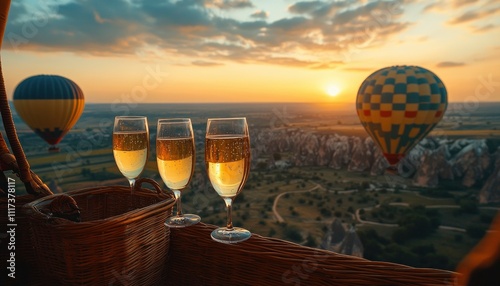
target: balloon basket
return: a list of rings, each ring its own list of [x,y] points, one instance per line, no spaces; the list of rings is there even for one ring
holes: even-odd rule
[[[48,152],[52,153],[56,153],[60,152],[60,148],[55,146],[52,146],[48,148]]]
[[[399,174],[398,169],[399,168],[395,165],[390,165],[392,166],[387,167],[385,171],[385,174],[390,175],[398,176],[397,175]]]

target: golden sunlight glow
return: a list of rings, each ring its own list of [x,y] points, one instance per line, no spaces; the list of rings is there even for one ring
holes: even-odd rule
[[[329,96],[333,97],[337,96],[340,92],[340,88],[337,86],[332,85],[327,87],[326,92]]]

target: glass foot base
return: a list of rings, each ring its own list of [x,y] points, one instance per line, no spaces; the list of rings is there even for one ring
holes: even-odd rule
[[[201,221],[201,220],[200,216],[193,214],[183,214],[183,216],[172,216],[168,218],[167,219],[165,223],[166,226],[173,228],[181,228],[189,226],[196,224]]]
[[[238,243],[246,240],[250,238],[251,236],[251,232],[245,229],[237,227],[235,227],[231,230],[229,230],[225,227],[221,227],[214,230],[211,234],[212,239],[218,242],[223,243],[229,244]]]

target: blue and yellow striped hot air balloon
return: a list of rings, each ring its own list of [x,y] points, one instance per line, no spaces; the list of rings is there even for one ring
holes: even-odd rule
[[[36,75],[23,80],[15,89],[13,97],[14,106],[18,114],[31,129],[48,143],[52,146],[48,150],[58,150],[56,146],[62,139],[65,134],[72,128],[79,118],[83,111],[84,107],[84,94],[78,85],[71,80],[61,76],[53,75]]]
[[[393,166],[397,164],[412,148],[432,130],[443,117],[447,107],[447,92],[443,83],[435,74],[428,70],[417,66],[394,66],[378,70],[365,79],[358,91],[356,103],[357,114],[362,124],[367,132],[381,149],[388,162]]]

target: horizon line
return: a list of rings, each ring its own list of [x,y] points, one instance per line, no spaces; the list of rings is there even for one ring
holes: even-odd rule
[[[314,102],[310,101],[274,101],[270,102],[264,101],[259,101],[251,102],[244,101],[240,102],[146,102],[142,103],[132,102],[121,102],[118,104],[126,104],[130,103],[137,104],[355,104],[355,102],[330,102],[318,101]],[[116,102],[86,102],[86,104],[116,104]],[[500,103],[500,99],[496,101],[479,101],[478,104],[493,103]],[[453,103],[470,103],[470,101],[449,101],[448,104]]]

